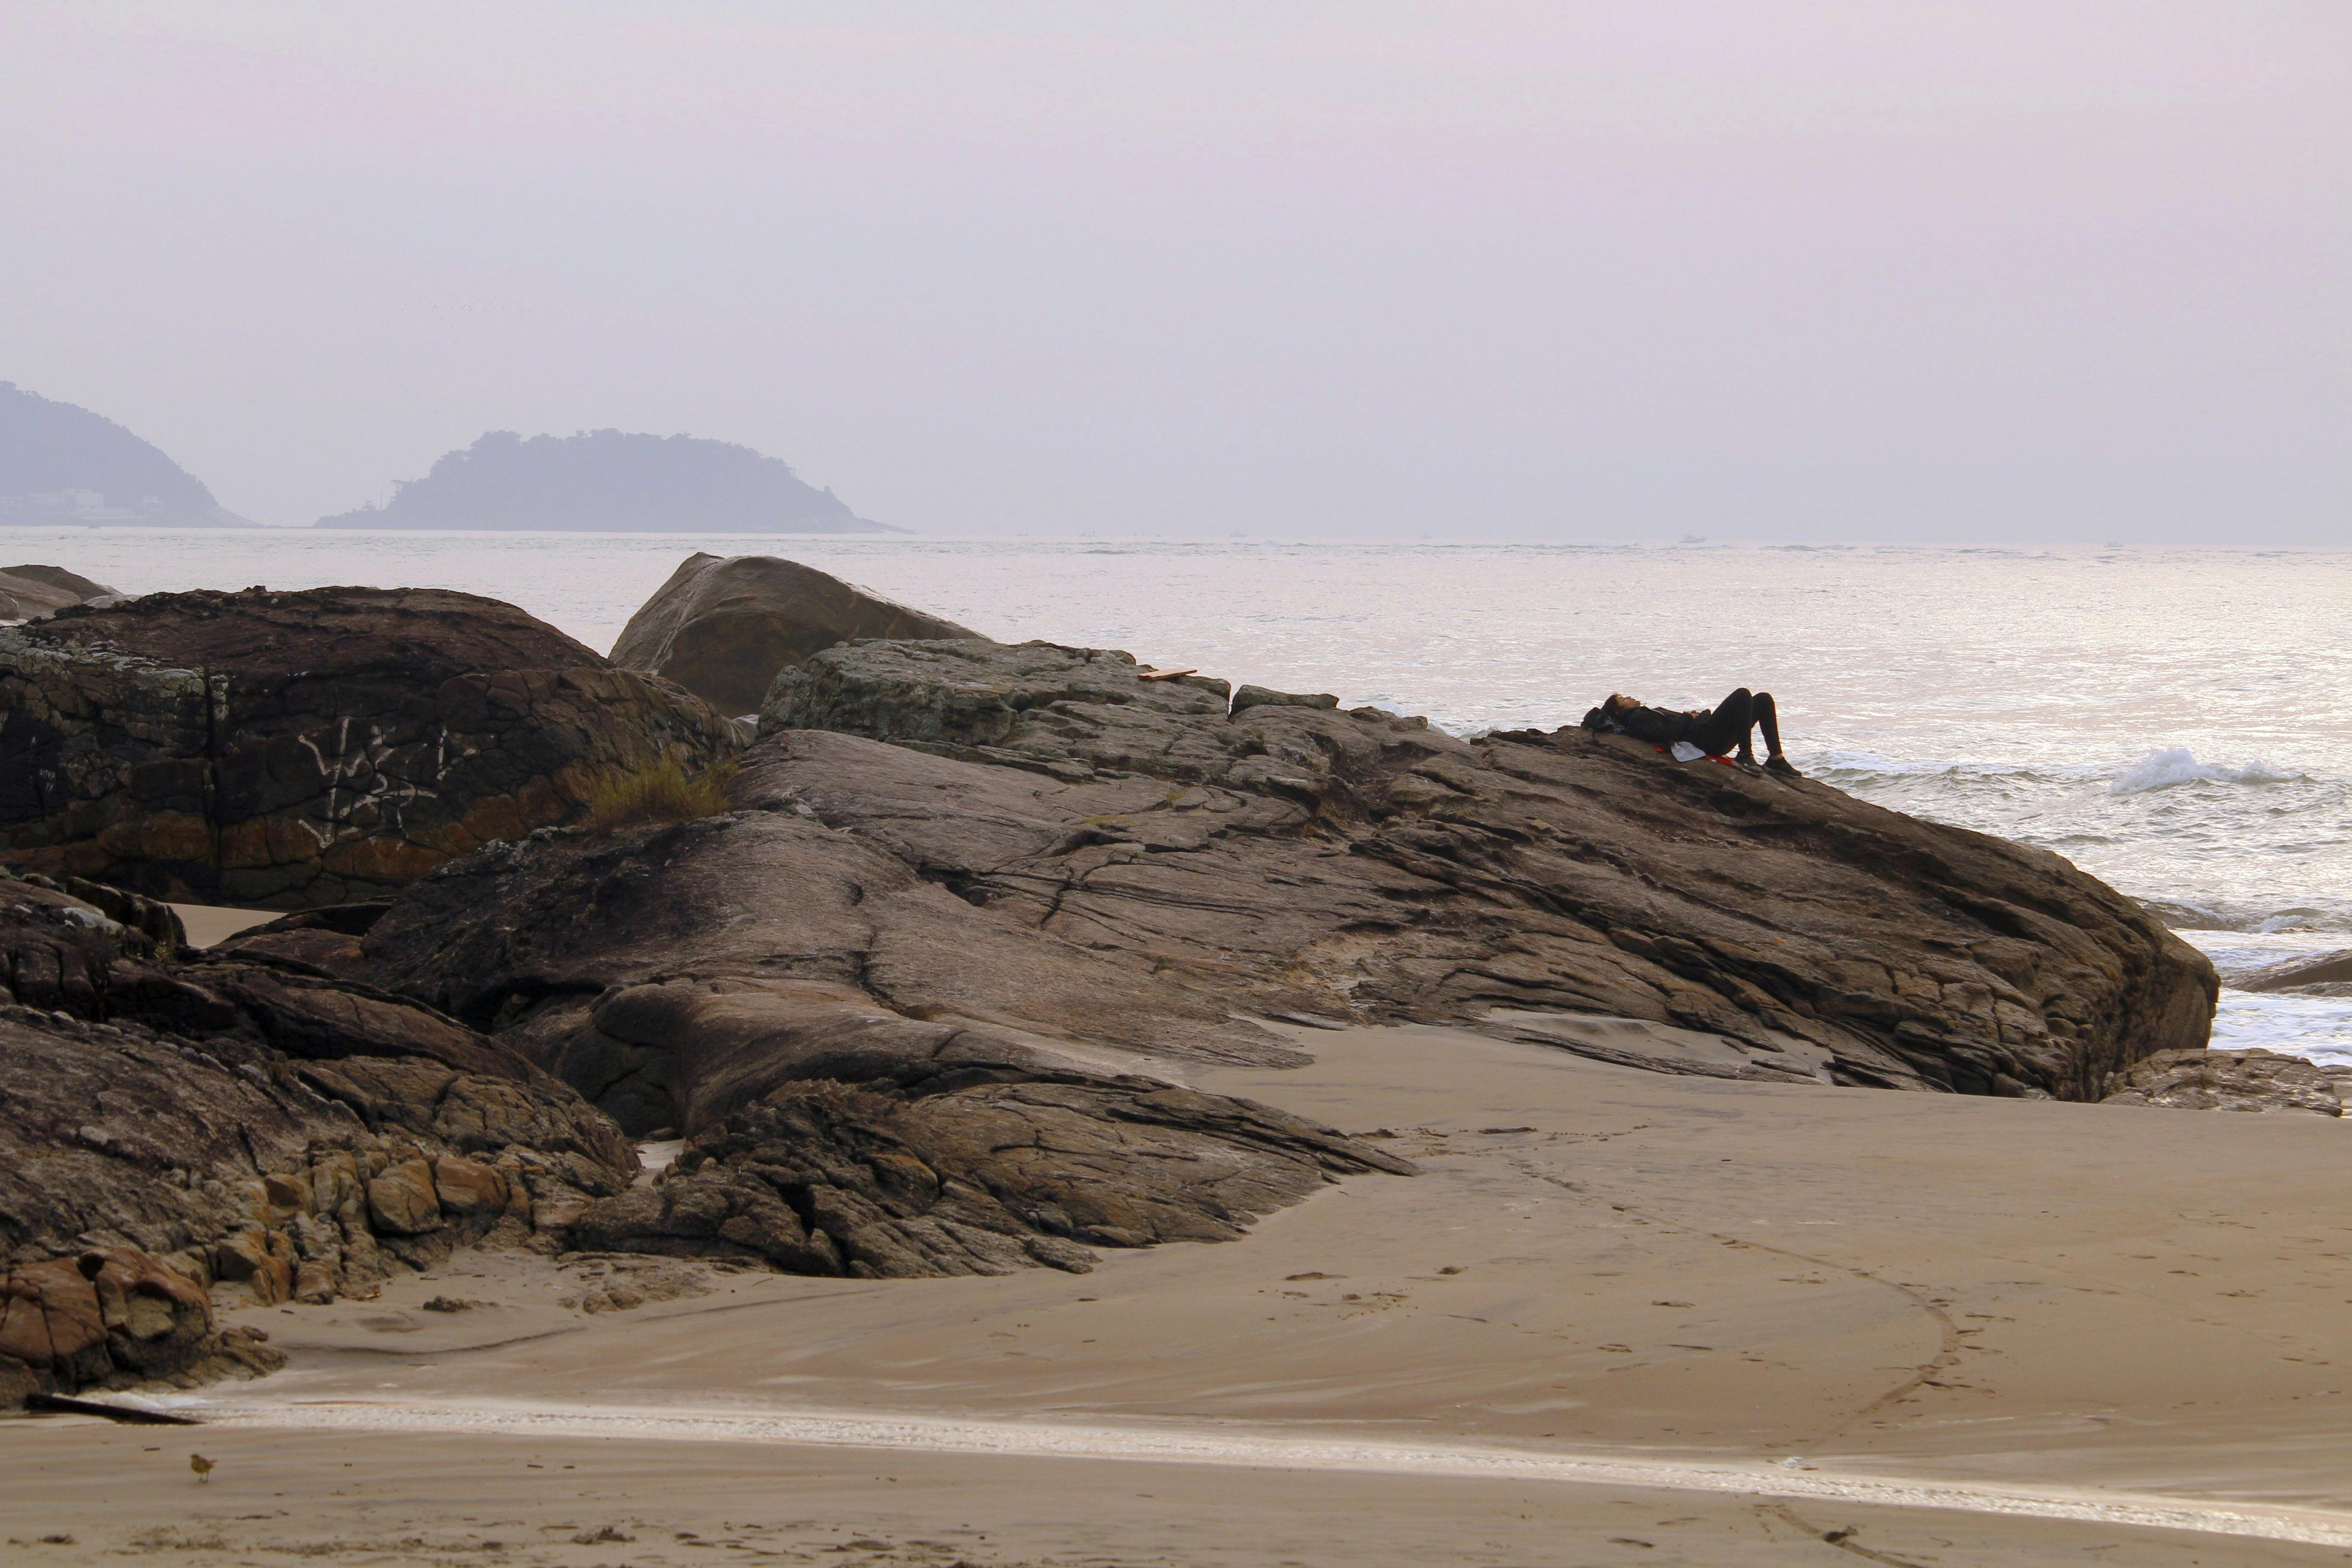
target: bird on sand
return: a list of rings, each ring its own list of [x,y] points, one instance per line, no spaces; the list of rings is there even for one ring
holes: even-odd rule
[[[191,1453],[189,1464],[191,1469],[201,1481],[208,1480],[209,1474],[215,1467],[215,1461],[200,1454]]]

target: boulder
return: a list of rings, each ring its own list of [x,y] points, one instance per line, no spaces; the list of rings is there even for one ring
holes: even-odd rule
[[[510,605],[455,592],[332,588],[297,593],[180,593],[68,609],[40,624],[0,629],[0,849],[20,868],[126,885],[159,899],[277,909],[351,903],[380,894],[482,845],[573,819],[610,780],[667,760],[697,770],[736,747],[734,728],[701,701],[656,679],[620,668]]]
[[[367,1188],[369,1214],[376,1230],[401,1236],[415,1235],[441,1226],[440,1206],[430,1163],[420,1158],[391,1165],[381,1174],[368,1180]]]
[[[0,1268],[0,1409],[21,1405],[29,1394],[119,1386],[164,1378],[185,1385],[226,1371],[266,1372],[284,1360],[248,1331],[218,1331],[205,1291],[197,1283],[135,1247],[106,1246],[63,1258]]]
[[[212,1278],[243,1285],[259,1305],[276,1305],[292,1298],[296,1285],[297,1263],[292,1246],[281,1233],[264,1229],[257,1224],[215,1243],[211,1252]]]
[[[58,567],[36,563],[0,568],[0,621],[44,619],[61,608],[117,595],[116,589]]]
[[[1087,1265],[1084,1245],[1139,1246],[1172,1239],[1224,1239],[1253,1217],[1349,1172],[1410,1169],[1379,1151],[1261,1105],[1188,1092],[1118,1067],[1128,1060],[947,1009],[947,1017],[877,999],[878,970],[851,984],[860,961],[825,924],[856,907],[929,931],[955,970],[995,988],[1029,979],[1089,996],[1094,1012],[1148,1012],[1157,1002],[1163,1054],[1244,1061],[1302,1060],[1284,1044],[1181,994],[1075,954],[1041,954],[1009,932],[991,947],[966,905],[884,856],[791,815],[760,814],[594,838],[552,838],[461,862],[428,881],[435,892],[414,908],[404,900],[363,940],[380,978],[424,936],[408,920],[429,906],[449,919],[449,944],[414,971],[416,989],[506,1026],[501,1037],[589,1090],[634,1133],[676,1125],[692,1141],[654,1187],[585,1205],[568,1222],[579,1247],[754,1258],[793,1272],[895,1277]],[[501,936],[473,921],[471,897],[500,882],[531,910],[584,898],[603,906],[616,942],[569,942],[533,918]]]
[[[1235,712],[1259,706],[1289,706],[1330,710],[1338,708],[1338,698],[1332,694],[1304,694],[1286,692],[1246,683],[1234,690],[1231,704],[1232,711]]]
[[[2340,950],[2322,954],[2305,955],[2271,963],[2231,977],[2229,984],[2232,988],[2252,992],[2305,991],[2317,986],[2339,986],[2352,982],[2352,950]]]
[[[458,1218],[475,1215],[499,1216],[515,1208],[517,1196],[503,1175],[492,1165],[456,1156],[444,1156],[431,1162],[430,1172],[433,1188],[441,1209]]]
[[[2103,1103],[2193,1110],[2343,1115],[2343,1108],[2329,1075],[2309,1059],[2256,1048],[2242,1050],[2187,1049],[2162,1051],[2113,1076]]]
[[[960,625],[888,601],[811,567],[772,556],[719,556],[700,552],[689,557],[629,622],[612,649],[614,665],[667,678],[732,716],[756,711],[778,673],[824,648],[855,638],[989,640]]]

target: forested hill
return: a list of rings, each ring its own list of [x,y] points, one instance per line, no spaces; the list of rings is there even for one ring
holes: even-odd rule
[[[184,526],[245,526],[247,521],[221,509],[207,488],[154,446],[101,415],[0,382],[0,524],[142,524]]]
[[[710,532],[901,532],[858,517],[830,491],[803,483],[785,462],[741,446],[678,435],[666,437],[606,429],[562,437],[494,432],[440,458],[423,479],[400,483],[388,503],[320,519],[318,527]]]

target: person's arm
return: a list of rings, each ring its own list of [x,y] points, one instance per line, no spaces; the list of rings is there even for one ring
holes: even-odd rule
[[[1619,710],[1617,718],[1620,732],[1655,745],[1667,746],[1683,738],[1687,729],[1687,721],[1684,715],[1666,712],[1645,706]]]

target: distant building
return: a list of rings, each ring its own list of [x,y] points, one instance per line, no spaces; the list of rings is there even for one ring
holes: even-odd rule
[[[89,526],[120,524],[181,526],[250,526],[218,506],[207,489],[156,448],[110,420],[74,405],[58,403],[0,381],[0,524],[25,526]]]

